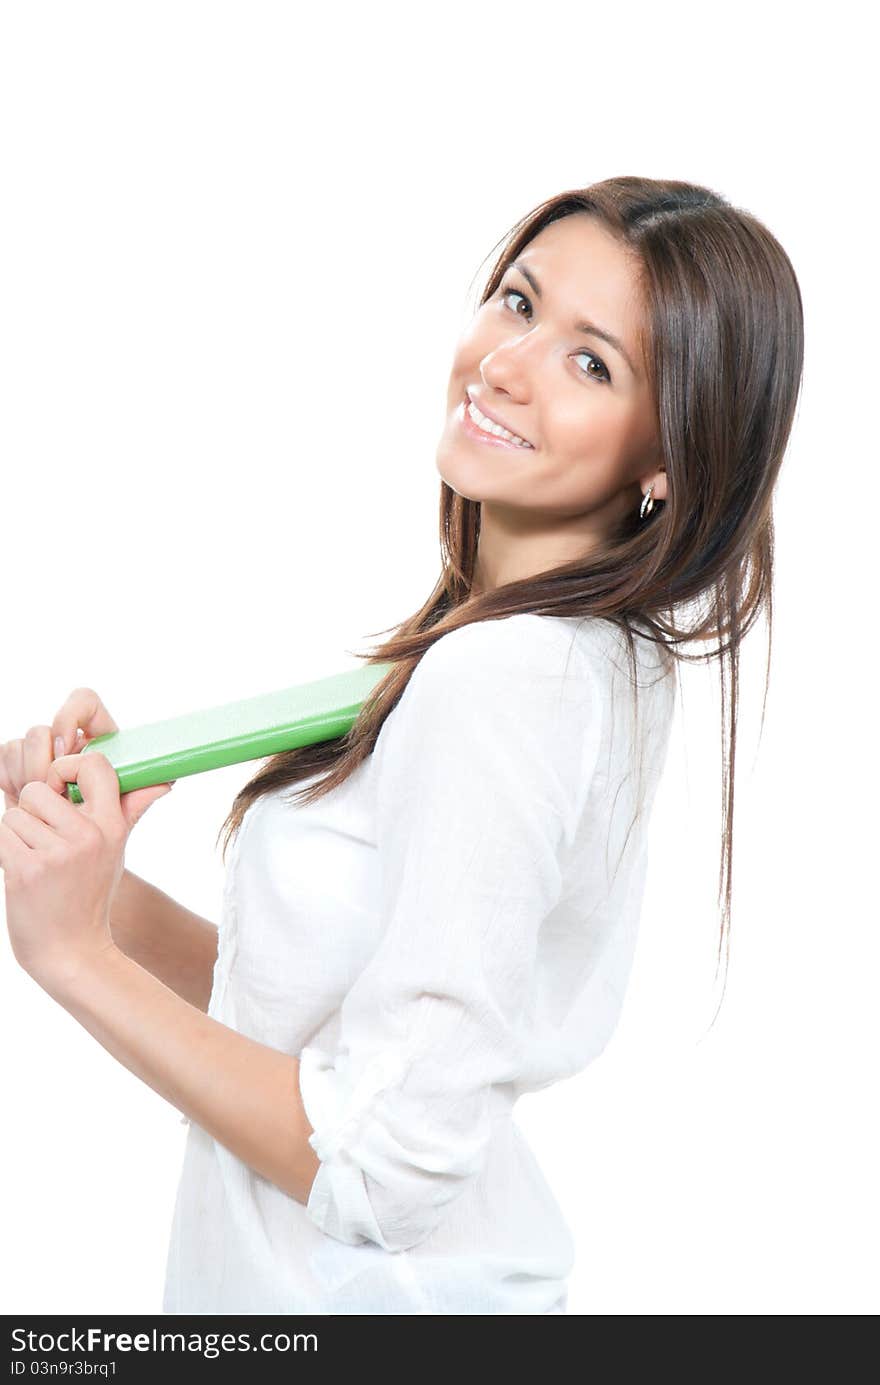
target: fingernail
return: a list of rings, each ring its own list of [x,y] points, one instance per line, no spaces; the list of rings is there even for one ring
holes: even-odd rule
[[[55,757],[58,758],[62,757],[65,753],[65,748],[64,739],[61,735],[57,735],[54,740],[55,752]]]

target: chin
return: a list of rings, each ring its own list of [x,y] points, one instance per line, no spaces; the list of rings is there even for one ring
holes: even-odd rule
[[[441,478],[452,491],[463,498],[476,502],[492,499],[491,487],[485,479],[474,474],[474,468],[469,469],[438,463],[437,470]]]
[[[443,471],[438,468],[439,475],[444,483],[456,494],[467,500],[478,501],[481,497],[473,494],[470,489],[464,489],[463,484],[460,480],[451,477]]]
[[[488,465],[487,461],[494,461],[495,457],[484,460],[454,446],[441,445],[436,456],[436,468],[441,478],[455,493],[475,502],[490,500],[504,501],[505,495],[498,489],[505,479],[497,466]]]

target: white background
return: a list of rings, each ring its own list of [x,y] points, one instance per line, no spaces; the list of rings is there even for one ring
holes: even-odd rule
[[[494,246],[518,217],[552,194],[622,172],[700,181],[762,218],[791,255],[805,299],[807,347],[804,393],[778,491],[774,631],[768,717],[758,742],[767,630],[758,626],[743,652],[731,969],[724,1004],[713,1027],[720,806],[720,704],[711,672],[689,668],[655,820],[640,944],[623,1017],[606,1054],[580,1076],[521,1102],[517,1114],[577,1238],[570,1314],[861,1314],[877,1311],[877,1011],[875,590],[865,554],[877,522],[876,170],[866,10],[858,7],[524,4],[315,6],[153,2],[5,5],[0,12],[0,441],[2,445],[2,661],[0,741],[47,722],[77,684],[95,686],[120,725],[136,725],[337,672],[423,603],[439,572],[437,448],[455,339],[475,306]],[[2,1312],[159,1312],[171,1215],[186,1134],[179,1112],[115,1060],[15,964],[4,928],[0,942]],[[125,863],[204,916],[218,920],[223,878],[216,833],[251,764],[184,779],[134,829]]]

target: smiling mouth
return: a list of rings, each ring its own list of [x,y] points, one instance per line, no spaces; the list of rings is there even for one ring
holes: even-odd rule
[[[470,413],[472,402],[466,394],[462,402],[461,422],[467,435],[483,442],[517,451],[534,450],[533,445],[524,439],[519,439],[518,435],[508,436],[484,429],[475,422]],[[472,406],[480,413],[476,405]]]

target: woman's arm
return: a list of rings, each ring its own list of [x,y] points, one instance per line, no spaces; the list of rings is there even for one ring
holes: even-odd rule
[[[320,1161],[307,1140],[314,1133],[305,1113],[299,1089],[299,1059],[277,1051],[231,1029],[180,997],[114,945],[83,960],[76,971],[66,968],[62,979],[45,972],[34,979],[121,1063],[255,1171],[305,1205]]]
[[[307,1202],[318,1161],[308,1142],[312,1133],[298,1089],[299,1060],[228,1028],[179,995],[122,951],[111,933],[113,901],[124,874],[124,850],[132,828],[155,799],[170,791],[166,785],[150,786],[121,795],[118,775],[106,757],[99,752],[57,758],[49,767],[46,781],[27,781],[0,823],[0,866],[5,874],[6,924],[14,957],[43,990],[73,1016],[110,1054],[255,1171],[297,1199]],[[78,783],[83,805],[72,805],[63,792],[68,782]],[[138,893],[129,881],[128,894]]]
[[[208,1011],[218,944],[218,929],[207,920],[182,906],[159,889],[126,869],[111,904],[110,927],[114,942],[125,955],[149,972],[183,999],[203,1011]]]

